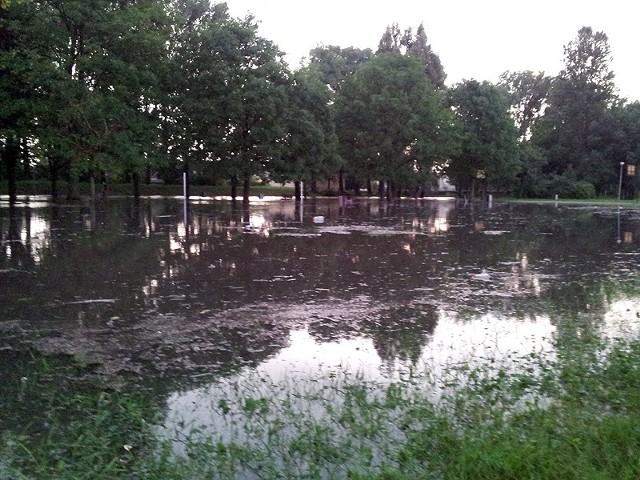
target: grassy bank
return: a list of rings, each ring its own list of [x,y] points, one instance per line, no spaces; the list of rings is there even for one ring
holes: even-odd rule
[[[616,198],[604,198],[582,199],[574,199],[562,198],[557,200],[553,199],[530,199],[508,198],[500,198],[499,200],[504,202],[515,203],[543,204],[574,205],[613,206],[611,207],[620,206],[629,207],[640,206],[640,199],[624,200],[619,200]]]
[[[30,422],[14,422],[11,428],[4,429],[0,454],[0,479],[191,479],[278,478],[426,479],[640,479],[640,339],[606,341],[587,335],[559,341],[553,359],[532,353],[514,369],[499,366],[483,369],[460,365],[450,369],[444,378],[430,380],[427,372],[403,383],[377,384],[344,372],[326,383],[312,382],[265,385],[264,379],[247,380],[230,395],[209,406],[228,428],[228,432],[213,431],[205,425],[159,430],[154,425],[162,415],[142,394],[103,388],[77,388],[78,382],[56,382],[57,388],[51,388],[54,373],[46,360],[28,377],[15,378],[4,396],[3,415],[18,407]]]

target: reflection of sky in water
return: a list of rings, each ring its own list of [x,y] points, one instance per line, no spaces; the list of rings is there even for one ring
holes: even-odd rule
[[[170,436],[175,432],[187,433],[196,426],[204,426],[207,431],[228,439],[237,432],[229,430],[228,419],[221,415],[218,406],[221,400],[265,397],[278,399],[279,393],[309,387],[312,393],[322,391],[324,384],[333,384],[335,379],[344,376],[382,383],[399,380],[413,380],[413,386],[426,374],[437,386],[445,382],[450,370],[468,362],[471,366],[512,369],[523,367],[532,351],[540,355],[553,355],[552,340],[555,330],[546,316],[523,321],[489,314],[466,321],[459,321],[453,313],[440,311],[437,325],[418,362],[414,365],[408,360],[393,359],[391,363],[383,361],[378,354],[371,339],[361,337],[328,342],[316,342],[305,327],[291,332],[289,346],[252,370],[248,369],[231,379],[224,379],[204,387],[172,394],[167,401],[167,414],[164,424]],[[439,392],[431,390],[433,384],[425,382],[426,394],[436,398]]]
[[[551,341],[555,328],[545,316],[531,321],[520,321],[491,314],[469,321],[459,321],[453,313],[440,312],[437,325],[418,362],[418,367],[434,373],[440,372],[449,365],[468,362],[481,364],[487,362],[493,363],[508,362],[518,356],[527,354],[532,351],[551,352]],[[408,360],[394,359],[394,365],[387,364],[380,358],[371,339],[362,337],[330,342],[317,342],[305,328],[291,331],[289,346],[256,368],[257,374],[269,376],[274,380],[293,376],[312,377],[317,374],[328,375],[344,369],[361,373],[371,380],[399,380],[417,367]]]
[[[216,377],[208,370],[229,362],[233,376],[202,387],[169,395],[169,423],[177,426],[179,417],[216,426],[215,408],[220,398],[240,398],[235,394],[275,396],[287,386],[318,388],[347,371],[377,383],[400,379],[436,380],[451,375],[464,361],[479,366],[512,368],[532,352],[552,355],[553,336],[560,335],[564,315],[591,323],[598,332],[612,337],[639,334],[640,298],[625,297],[624,291],[637,292],[636,273],[640,225],[634,213],[617,218],[614,211],[604,210],[602,215],[494,206],[490,212],[458,209],[452,201],[391,203],[359,200],[340,206],[337,198],[303,205],[281,199],[252,202],[250,210],[194,201],[187,226],[178,204],[160,201],[140,204],[137,209],[110,203],[51,211],[19,208],[16,216],[0,210],[3,272],[16,285],[14,295],[6,294],[2,301],[33,322],[34,332],[46,321],[67,342],[86,336],[91,354],[97,347],[106,363],[115,354],[173,361],[176,384],[195,372],[192,384]],[[63,321],[92,306],[94,330],[80,331]],[[166,328],[185,337],[166,346],[145,332]],[[233,358],[215,356],[222,340],[234,343]],[[117,332],[99,322],[101,318],[128,318]],[[263,338],[249,326],[265,324],[278,327]],[[22,311],[24,291],[32,290],[30,318]],[[241,338],[227,334],[231,331],[248,336],[246,346]],[[200,358],[196,353],[194,338],[205,351]],[[44,315],[40,303],[45,294],[49,301]],[[312,221],[322,215],[323,224]],[[123,220],[128,223],[123,237]],[[99,299],[116,299],[108,304]]]
[[[635,298],[631,299],[624,299],[613,301],[604,315],[604,320],[600,328],[600,333],[610,338],[623,338],[636,337],[640,336],[640,298]]]

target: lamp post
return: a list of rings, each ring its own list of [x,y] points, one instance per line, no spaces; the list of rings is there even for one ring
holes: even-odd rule
[[[624,162],[621,161],[620,164],[619,183],[618,194],[618,198],[619,202],[621,200],[621,196],[622,180]]]

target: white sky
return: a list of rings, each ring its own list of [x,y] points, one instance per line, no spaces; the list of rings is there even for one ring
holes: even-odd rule
[[[401,30],[410,27],[415,31],[420,23],[424,23],[429,42],[442,61],[449,86],[464,79],[497,81],[500,74],[507,70],[513,71],[530,70],[555,75],[563,68],[563,46],[576,37],[581,26],[590,26],[596,31],[602,31],[608,35],[613,59],[611,66],[616,75],[615,82],[621,95],[631,101],[640,100],[640,56],[637,51],[640,46],[640,4],[633,0],[541,0],[524,2],[517,0],[331,0],[315,1],[293,0],[227,0],[231,15],[239,18],[251,12],[260,23],[260,35],[273,41],[287,54],[287,61],[294,70],[302,57],[319,44],[375,49],[387,25],[397,21]]]

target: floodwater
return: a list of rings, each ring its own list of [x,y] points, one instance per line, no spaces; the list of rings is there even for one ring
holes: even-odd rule
[[[503,364],[534,352],[553,353],[553,340],[568,333],[566,320],[578,321],[601,335],[620,336],[639,333],[640,289],[640,211],[632,209],[524,204],[461,205],[452,200],[401,200],[391,203],[374,199],[319,199],[300,202],[278,198],[253,199],[248,210],[223,199],[193,199],[186,215],[180,198],[110,198],[93,203],[54,205],[34,196],[12,208],[0,200],[0,352],[25,349],[74,355],[102,374],[149,386],[165,404],[168,418],[192,421],[206,414],[198,409],[219,392],[245,379],[260,379],[267,388],[308,378],[318,382],[350,372],[377,381],[404,379],[419,370],[437,376],[461,362]]]

